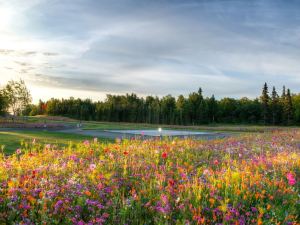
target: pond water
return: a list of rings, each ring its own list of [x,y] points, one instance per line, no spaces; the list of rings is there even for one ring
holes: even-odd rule
[[[106,132],[119,133],[125,135],[127,134],[132,135],[141,135],[157,137],[162,136],[193,136],[206,135],[210,135],[214,134],[213,132],[209,132],[193,131],[175,130],[160,130],[162,131],[156,130],[106,130]]]

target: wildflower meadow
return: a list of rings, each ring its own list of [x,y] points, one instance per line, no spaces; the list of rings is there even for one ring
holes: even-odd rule
[[[102,143],[96,139],[84,141],[80,144],[71,144],[63,150],[54,145],[42,145],[35,141],[17,149],[13,155],[7,156],[0,154],[0,224],[123,224],[187,224],[278,224],[295,225],[300,223],[300,130],[276,131],[263,134],[246,134],[218,140],[167,139],[163,140],[118,140],[114,143]]]

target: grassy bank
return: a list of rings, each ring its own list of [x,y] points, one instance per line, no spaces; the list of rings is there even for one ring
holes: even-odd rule
[[[10,154],[14,152],[18,148],[19,148],[26,143],[32,143],[35,138],[36,143],[43,145],[47,144],[56,145],[59,147],[63,147],[67,145],[71,142],[76,143],[82,142],[82,141],[87,139],[91,139],[93,137],[88,136],[73,134],[68,134],[57,132],[41,131],[43,130],[31,131],[17,130],[13,131],[7,130],[6,131],[0,130],[0,145],[3,149],[6,154]]]

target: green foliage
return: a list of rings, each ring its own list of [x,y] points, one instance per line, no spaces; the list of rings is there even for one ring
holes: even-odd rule
[[[29,91],[26,86],[24,81],[23,80],[17,81],[10,80],[7,84],[3,90],[3,94],[7,100],[7,103],[11,112],[15,115],[21,115],[23,114],[23,110],[31,103],[31,96]]]
[[[300,94],[298,94],[293,96],[292,97],[292,102],[295,110],[294,113],[294,118],[296,123],[300,123]]]
[[[272,115],[272,123],[273,125],[277,124],[280,120],[281,111],[282,109],[280,105],[280,100],[275,88],[276,87],[273,87],[271,101],[270,105],[270,109],[272,114],[271,117]]]
[[[26,115],[39,115],[41,114],[55,116],[65,116],[80,120],[91,120],[113,122],[145,123],[154,124],[185,125],[198,125],[216,123],[247,124],[282,125],[292,125],[296,123],[300,123],[300,120],[296,113],[300,114],[299,104],[293,105],[292,96],[289,89],[286,91],[284,86],[282,96],[279,97],[274,86],[271,97],[269,96],[267,83],[265,83],[261,97],[256,99],[240,98],[242,99],[226,98],[216,100],[214,95],[210,98],[204,97],[201,88],[196,92],[190,93],[187,97],[180,95],[177,99],[170,95],[165,96],[161,98],[150,96],[143,98],[139,97],[135,94],[117,95],[108,95],[104,101],[93,102],[89,99],[84,100],[71,98],[69,99],[52,99],[46,102],[40,101],[36,106],[31,106],[31,111],[26,110]]]
[[[4,94],[2,89],[1,91],[0,89],[0,116],[2,116],[6,114],[7,113],[8,103],[7,99]]]
[[[263,88],[261,97],[260,98],[262,106],[262,115],[263,123],[266,124],[270,121],[270,98],[268,92],[268,88],[267,83],[265,83]]]
[[[290,88],[289,90],[288,88],[286,97],[284,101],[284,106],[283,110],[284,112],[285,120],[289,126],[290,124],[291,126],[293,119],[293,113],[294,115],[293,108],[292,99],[290,91]]]

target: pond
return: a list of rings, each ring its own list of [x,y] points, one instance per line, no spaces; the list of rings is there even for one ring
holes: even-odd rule
[[[132,135],[150,136],[154,137],[167,136],[193,136],[208,135],[212,135],[216,133],[212,132],[195,131],[177,130],[161,130],[157,129],[155,130],[106,130],[106,132],[118,133],[120,134],[127,135],[125,134]]]

